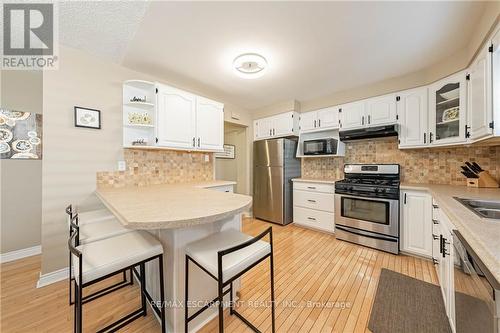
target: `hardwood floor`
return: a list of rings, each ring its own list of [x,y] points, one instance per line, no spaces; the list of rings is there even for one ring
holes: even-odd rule
[[[278,332],[368,332],[367,327],[381,269],[387,268],[424,281],[437,284],[437,279],[433,265],[430,261],[403,255],[398,256],[336,240],[334,236],[290,225],[283,227],[256,220],[246,219],[243,229],[246,233],[255,235],[272,225],[274,241],[276,309],[276,326]],[[17,332],[71,332],[73,312],[68,304],[67,282],[63,281],[40,289],[36,289],[40,268],[40,255],[1,265],[0,284],[0,331],[4,333]],[[269,263],[265,261],[242,277],[241,303],[238,310],[262,331],[271,332],[269,301]],[[141,305],[136,284],[84,305],[84,331],[94,332]],[[149,311],[148,315],[125,327],[121,332],[160,332],[159,325]],[[238,319],[226,313],[225,332],[252,332]],[[214,332],[218,330],[217,321],[213,319],[200,332]]]

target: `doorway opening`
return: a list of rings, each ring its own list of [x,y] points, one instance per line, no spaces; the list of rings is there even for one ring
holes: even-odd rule
[[[236,182],[234,189],[234,193],[245,194],[249,194],[248,185],[248,154],[247,131],[247,127],[227,122],[224,122],[224,145],[229,145],[234,146],[234,158],[215,158],[215,179],[220,180],[232,181]]]

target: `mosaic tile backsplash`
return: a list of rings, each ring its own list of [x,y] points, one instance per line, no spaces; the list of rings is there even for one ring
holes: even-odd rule
[[[402,175],[402,181],[408,183],[419,183],[465,185],[465,178],[460,172],[460,166],[466,161],[475,161],[484,169],[489,171],[495,179],[500,180],[500,146],[488,147],[455,147],[443,148],[399,150],[396,138],[357,141],[346,144],[346,157],[320,158],[302,158],[302,177],[307,178],[335,180],[343,178],[343,163],[397,163],[401,165]]]
[[[163,150],[124,149],[124,157],[127,167],[127,171],[97,172],[97,187],[112,187],[143,186],[161,184],[169,184],[185,182],[208,181],[213,180],[213,153],[203,153]],[[205,162],[204,157],[209,154],[210,162]]]

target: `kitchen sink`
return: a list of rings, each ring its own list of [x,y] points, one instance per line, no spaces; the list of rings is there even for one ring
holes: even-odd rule
[[[500,220],[500,201],[493,201],[473,199],[467,199],[456,197],[453,198],[469,209],[481,217],[492,219],[496,219]]]

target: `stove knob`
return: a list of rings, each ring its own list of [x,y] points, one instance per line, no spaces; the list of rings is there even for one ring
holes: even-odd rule
[[[378,193],[379,191],[378,187],[377,189],[376,187],[374,190],[375,193]]]
[[[386,193],[386,189],[384,188],[379,191],[382,193]]]

